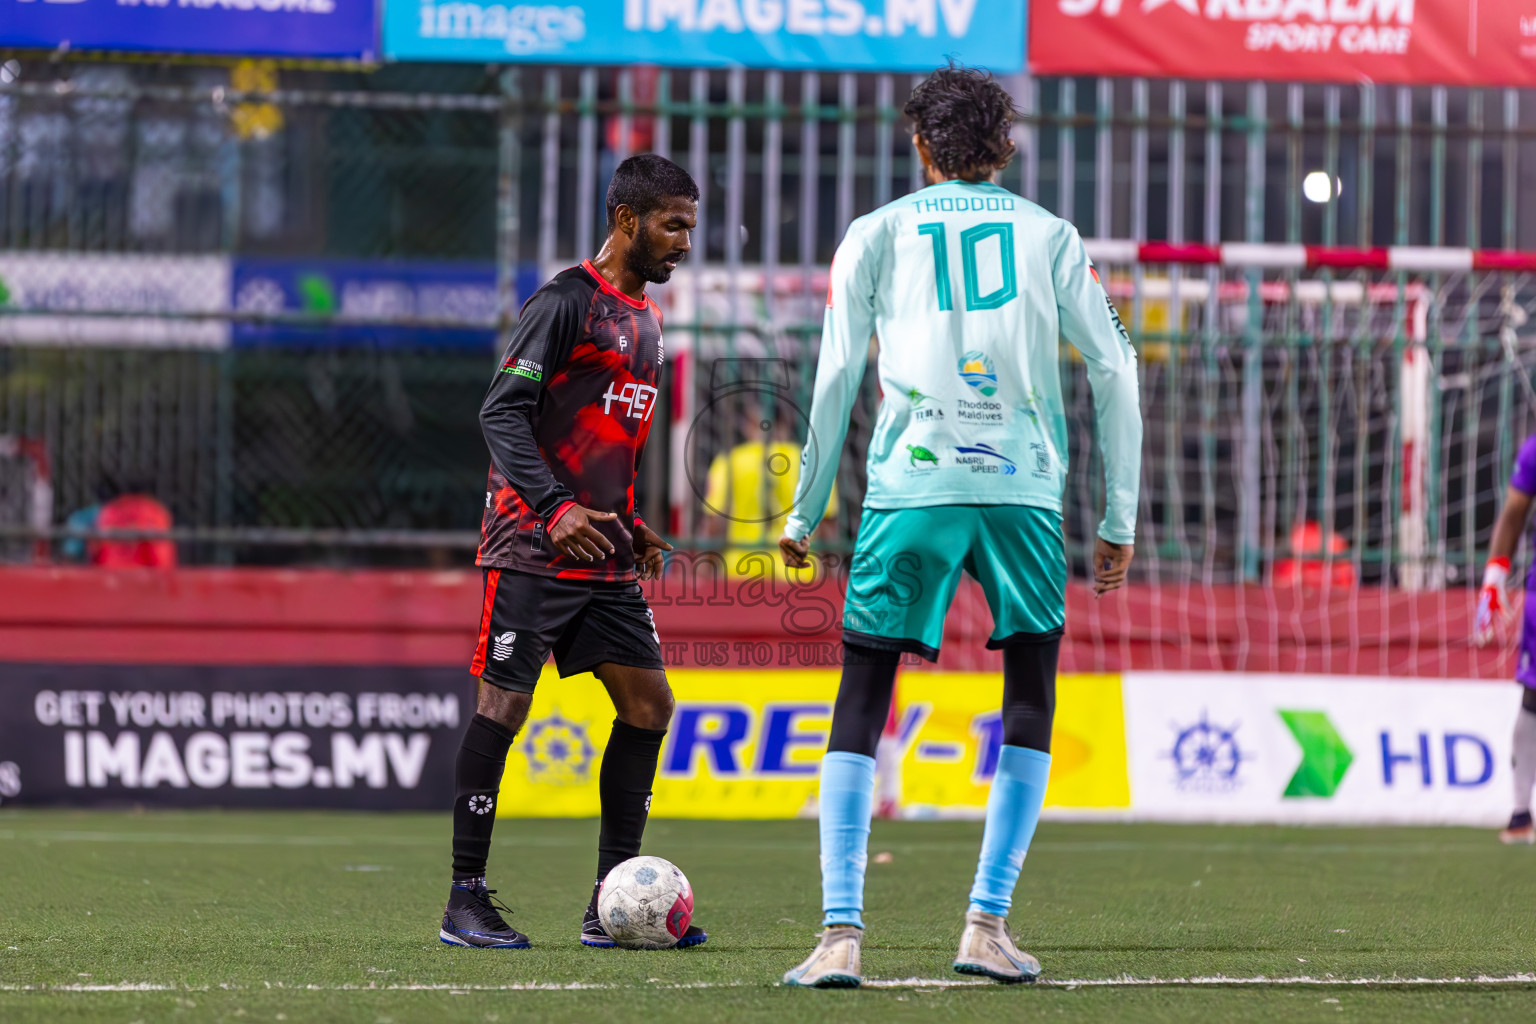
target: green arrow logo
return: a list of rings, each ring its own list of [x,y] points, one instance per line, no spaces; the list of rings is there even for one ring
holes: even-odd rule
[[[1327,798],[1333,796],[1353,760],[1353,755],[1324,712],[1278,710],[1279,714],[1302,749],[1302,760],[1283,794],[1287,798],[1313,796]]]

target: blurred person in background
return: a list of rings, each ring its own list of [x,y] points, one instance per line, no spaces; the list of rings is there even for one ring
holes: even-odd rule
[[[775,541],[783,532],[800,476],[800,446],[789,438],[791,428],[783,416],[777,416],[763,404],[749,399],[740,411],[740,424],[736,436],[746,439],[717,454],[710,464],[704,501],[710,518],[705,519],[704,536],[717,537],[723,532],[727,547],[723,552],[726,576],[731,579],[785,578]],[[824,516],[833,518],[839,509],[835,487],[828,497]]]
[[[99,535],[85,542],[85,558],[91,565],[106,568],[132,568],[137,567],[171,569],[177,566],[176,542],[168,538],[111,538],[112,531],[152,533],[168,533],[173,525],[173,517],[169,509],[151,494],[148,481],[135,478],[124,482],[121,493],[99,505],[79,510],[68,518],[67,525],[86,527]]]
[[[1511,560],[1528,525],[1533,496],[1536,492],[1536,435],[1526,439],[1519,450],[1499,517],[1496,521],[1474,621],[1473,643],[1484,648],[1503,632],[1512,612],[1507,591]],[[1536,844],[1532,813],[1532,790],[1536,783],[1536,602],[1530,599],[1532,576],[1528,573],[1516,679],[1522,686],[1522,697],[1513,732],[1513,810],[1508,824],[1499,835],[1505,844]]]

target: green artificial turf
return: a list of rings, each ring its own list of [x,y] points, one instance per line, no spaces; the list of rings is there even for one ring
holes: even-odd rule
[[[677,862],[690,877],[709,944],[690,951],[585,950],[575,940],[595,861],[596,822],[500,820],[489,878],[536,944],[525,952],[448,948],[436,939],[447,879],[447,815],[235,812],[144,813],[0,811],[0,1020],[459,1021],[913,1021],[1536,1020],[1536,983],[1286,985],[1280,979],[1426,979],[1536,977],[1536,849],[1501,847],[1490,832],[1443,829],[1324,829],[1045,823],[1027,860],[1011,922],[1053,985],[1010,987],[971,983],[950,971],[980,834],[979,823],[875,823],[867,898],[866,977],[913,984],[852,992],[811,992],[778,987],[780,975],[810,951],[819,920],[815,823],[651,822],[646,850]],[[1216,977],[1271,983],[1096,985],[1106,980]],[[158,991],[87,991],[130,984],[169,987]],[[498,988],[575,983],[580,990]]]

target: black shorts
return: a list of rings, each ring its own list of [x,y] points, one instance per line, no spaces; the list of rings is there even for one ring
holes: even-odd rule
[[[470,672],[486,682],[507,689],[532,694],[546,659],[552,650],[561,677],[594,670],[602,662],[645,668],[664,668],[651,611],[637,582],[597,582],[577,581],[500,569],[485,569],[483,610],[477,645]]]

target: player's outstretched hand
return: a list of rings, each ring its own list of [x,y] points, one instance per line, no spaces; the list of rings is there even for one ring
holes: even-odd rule
[[[575,505],[562,515],[549,533],[551,543],[564,555],[582,561],[598,561],[613,553],[614,549],[610,541],[591,524],[595,522],[605,522],[617,519],[617,513],[601,512]]]
[[[646,580],[660,578],[664,565],[664,552],[673,550],[673,546],[658,535],[643,522],[636,520],[633,536],[633,546],[638,580]]]
[[[786,534],[779,539],[779,546],[785,565],[792,568],[807,568],[810,564],[808,556],[810,547],[809,538],[794,540]]]
[[[1096,598],[1121,587],[1125,581],[1129,565],[1133,557],[1134,549],[1133,544],[1115,544],[1098,537],[1096,541],[1093,559],[1094,581],[1094,592]]]

